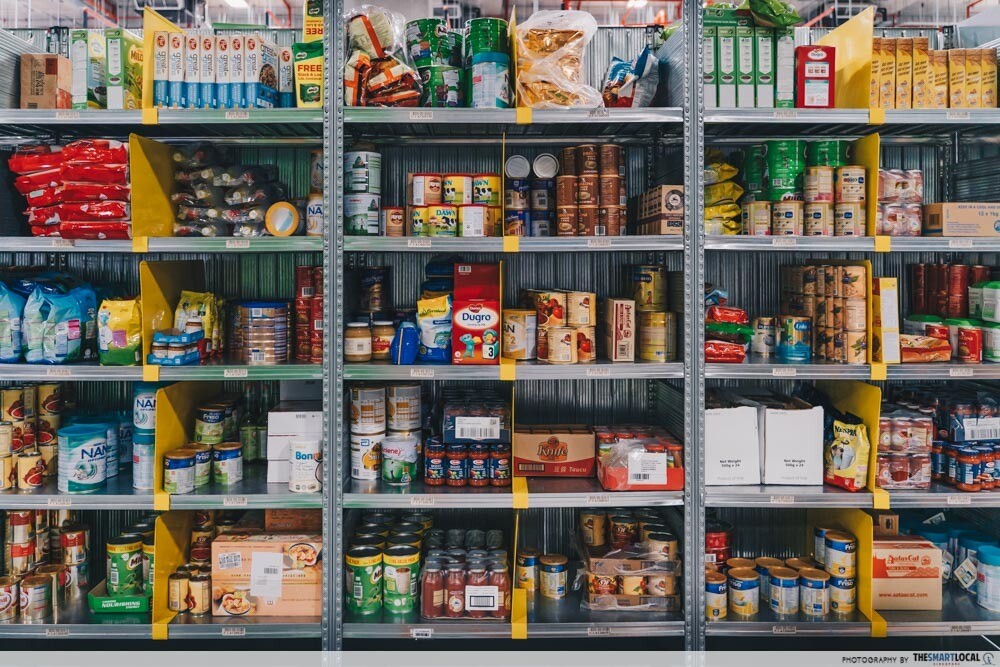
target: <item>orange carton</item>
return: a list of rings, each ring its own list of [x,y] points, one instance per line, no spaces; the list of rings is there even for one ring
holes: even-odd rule
[[[896,77],[896,39],[884,38],[881,41],[882,49],[881,62],[880,91],[880,107],[886,109],[895,109]]]
[[[932,108],[933,96],[933,73],[930,61],[929,46],[929,39],[925,37],[915,37],[913,41],[912,81],[913,103],[913,109],[927,109]]]
[[[636,305],[634,300],[610,298],[605,301],[604,320],[605,342],[605,352],[609,360],[613,362],[634,362],[635,350],[636,322]]]
[[[900,38],[895,40],[895,109],[910,109],[913,105],[913,38]]]
[[[21,55],[21,86],[20,109],[72,109],[72,64],[69,59],[55,54],[41,54],[27,53]]]
[[[981,56],[982,83],[981,104],[981,108],[996,108],[997,104],[997,54],[995,50],[991,49],[981,49]]]
[[[499,363],[500,353],[501,313],[500,296],[500,273],[498,264],[473,264],[459,263],[454,268],[453,324],[452,331],[452,363],[462,365],[493,365]]]
[[[981,98],[982,92],[982,61],[980,49],[966,49],[966,99],[965,106],[968,108],[981,108],[982,102]]]
[[[872,549],[872,607],[877,610],[940,610],[942,606],[941,563],[942,551],[932,543],[914,536],[898,536],[890,539],[875,539]]]
[[[513,476],[536,477],[593,477],[595,468],[595,437],[591,427],[584,425],[527,426],[517,425],[513,435],[512,452],[514,469]]]

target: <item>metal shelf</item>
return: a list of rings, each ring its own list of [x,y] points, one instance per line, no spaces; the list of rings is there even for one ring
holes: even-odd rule
[[[324,238],[299,236],[282,238],[270,237],[257,239],[227,238],[192,238],[186,237],[148,238],[147,253],[264,253],[287,252],[323,252]],[[121,240],[73,240],[54,238],[15,237],[0,237],[0,252],[112,253],[133,253],[133,241]]]
[[[320,617],[278,617],[250,616],[246,617],[194,616],[188,614],[177,614],[169,625],[168,632],[169,639],[253,638],[321,638],[322,625]]]
[[[742,617],[734,614],[730,611],[725,619],[706,622],[706,636],[786,636],[790,635],[807,636],[870,636],[871,624],[865,616],[857,611],[848,615],[838,615],[830,614],[822,618],[815,618],[799,614],[794,616],[780,617],[774,614],[767,608],[763,608],[756,616]]]
[[[471,365],[467,366],[443,364],[431,365],[396,365],[386,362],[372,362],[355,364],[347,363],[343,364],[343,379],[348,381],[363,380],[500,380],[499,365],[486,366],[480,365]]]
[[[888,636],[1000,635],[1000,612],[994,612],[979,606],[974,596],[958,589],[953,584],[943,587],[942,609],[938,611],[884,610],[877,612],[885,619]]]
[[[344,508],[512,508],[513,500],[510,487],[464,487],[428,486],[421,480],[406,486],[390,485],[380,480],[364,481],[351,479],[345,484]],[[683,506],[684,498],[683,491],[667,492],[610,492],[603,489],[596,478],[555,478],[533,477],[528,479],[528,508],[596,507],[651,506]]]
[[[896,364],[887,366],[887,380],[936,380],[959,379],[1000,379],[1000,364],[992,363],[970,364],[955,362],[947,363],[916,363]]]
[[[151,510],[154,506],[152,490],[139,490],[133,488],[131,470],[120,471],[118,476],[109,478],[104,489],[90,494],[64,494],[59,492],[56,476],[46,478],[42,486],[35,490],[22,490],[0,491],[0,509],[49,509],[60,508],[114,510]]]
[[[39,621],[25,621],[21,619],[0,624],[0,639],[53,639],[57,638],[72,639],[152,639],[151,617],[149,613],[139,613],[121,614],[116,613],[100,614],[92,613],[88,608],[85,591],[81,591],[81,598],[70,602],[64,602],[55,608],[52,616]]]
[[[297,493],[289,491],[287,483],[267,483],[267,463],[253,463],[244,465],[244,478],[240,483],[226,487],[213,484],[198,489],[192,494],[170,495],[170,509],[210,509],[319,508],[323,507],[324,498],[322,493]]]
[[[230,363],[225,361],[214,361],[203,365],[175,366],[160,366],[159,379],[163,381],[198,381],[235,379],[254,380],[304,380],[323,379],[323,365],[298,362],[273,366],[250,366]],[[117,381],[141,381],[143,377],[143,366],[126,367],[102,366],[96,363],[86,362],[82,363],[57,365],[33,364],[0,364],[0,380],[20,381],[61,380]]]
[[[351,252],[494,252],[498,253],[503,251],[503,239],[499,237],[392,237],[370,236],[344,236],[344,252]]]
[[[515,380],[600,379],[660,379],[684,377],[684,363],[629,362],[611,362],[607,360],[599,360],[593,363],[581,364],[550,364],[531,361],[517,362],[514,369]],[[450,365],[446,364],[401,366],[381,362],[360,364],[344,364],[344,380],[501,380],[500,365]]]
[[[511,638],[511,626],[509,620],[499,619],[467,620],[444,620],[422,621],[417,610],[407,614],[392,614],[384,611],[367,615],[356,615],[344,610],[343,635],[344,639],[416,639]]]
[[[848,507],[871,508],[873,504],[872,494],[866,491],[852,492],[832,486],[757,485],[759,486],[705,486],[705,503],[707,507]]]
[[[620,236],[616,237],[518,237],[518,253],[571,251],[576,252],[659,251],[683,251],[684,244],[682,236]],[[344,248],[346,252],[488,252],[504,252],[503,238],[495,237],[472,238],[344,236]]]
[[[951,486],[933,481],[930,489],[925,490],[917,489],[910,489],[888,490],[891,508],[940,508],[953,506],[1000,507],[1000,493],[985,491],[969,493],[962,492]]]
[[[708,109],[704,111],[706,139],[715,136],[781,136],[804,134],[830,136],[858,136],[878,132],[883,135],[934,135],[938,136],[957,131],[966,131],[986,134],[995,132],[994,126],[1000,123],[1000,109],[969,110],[965,109],[935,109],[885,110],[885,123],[871,125],[869,109]]]
[[[851,251],[869,252],[874,251],[874,237],[789,236],[723,236],[707,236],[705,240],[705,249],[723,251],[816,251],[820,252]]]
[[[797,362],[750,354],[745,362],[740,364],[726,363],[705,363],[705,377],[711,379],[756,379],[773,378],[788,379],[792,378],[803,379],[871,379],[871,368],[866,364],[848,364],[819,360]]]

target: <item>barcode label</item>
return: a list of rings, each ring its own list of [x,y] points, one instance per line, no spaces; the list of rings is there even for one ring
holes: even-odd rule
[[[225,245],[226,249],[246,249],[250,248],[250,239],[226,239]]]
[[[433,637],[433,628],[411,628],[410,633],[411,638],[416,639],[429,639]]]
[[[611,368],[603,367],[596,367],[594,368],[588,368],[586,371],[586,377],[591,378],[611,378]]]
[[[590,118],[607,118],[610,116],[610,112],[608,108],[601,106],[603,107],[597,107],[589,111],[588,116]]]
[[[354,590],[353,597],[358,600],[362,599],[364,593],[364,589],[362,584],[359,583],[354,585]]]
[[[791,634],[796,634],[797,630],[796,626],[792,625],[773,625],[772,628],[772,634],[778,635]]]
[[[964,624],[960,625],[950,625],[950,634],[966,634],[971,633],[973,627],[969,624]]]
[[[411,496],[410,501],[410,506],[435,506],[435,498],[432,496],[427,496],[417,495],[415,496]]]
[[[947,111],[946,116],[947,120],[968,120],[971,118],[971,114],[967,111]]]
[[[251,360],[255,362],[261,362],[265,361],[265,352],[251,352]]]
[[[628,483],[642,483],[665,484],[667,475],[667,465],[666,456],[661,453],[634,452],[628,456]]]
[[[989,440],[1000,439],[1000,424],[998,424],[996,418],[985,418],[980,420],[970,419],[965,419],[963,422],[964,440]]]
[[[73,503],[72,498],[60,496],[55,497],[51,497],[47,499],[47,507],[71,507]]]
[[[225,553],[220,553],[217,558],[217,569],[222,570],[240,568],[242,565],[242,558],[240,552],[227,552]]]
[[[75,244],[74,240],[70,239],[54,238],[51,241],[51,247],[56,248],[72,248]]]
[[[950,239],[948,245],[949,249],[968,249],[973,247],[973,243],[971,239]]]
[[[971,496],[967,494],[950,494],[947,498],[947,505],[971,505]]]
[[[280,568],[274,567],[268,567],[263,569],[264,575],[274,576],[280,574]]]
[[[792,495],[772,495],[770,498],[770,504],[793,504],[795,501],[795,497]]]
[[[433,120],[434,116],[434,111],[409,111],[409,120],[414,121],[428,121]]]
[[[588,637],[599,637],[610,636],[611,632],[609,627],[605,626],[599,626],[597,627],[588,627],[587,631]]]
[[[500,417],[455,417],[455,438],[459,440],[499,440],[501,433]]]
[[[431,379],[435,377],[435,373],[434,369],[428,368],[410,368],[410,377],[414,378]]]
[[[407,248],[432,248],[432,239],[428,238],[411,238],[407,240]]]
[[[246,633],[246,628],[241,626],[235,626],[231,627],[221,627],[221,637],[245,637]]]
[[[71,377],[72,373],[72,368],[47,368],[46,371],[46,377]]]
[[[499,592],[497,586],[466,586],[466,610],[485,610],[494,611],[498,609]]]
[[[589,495],[587,498],[587,505],[605,505],[610,504],[611,500],[611,496],[606,494],[604,495]]]
[[[648,481],[650,478],[650,474],[646,473],[637,473],[630,475],[630,480],[641,481]]]
[[[249,111],[227,111],[225,114],[225,118],[228,120],[247,120],[251,117]]]
[[[624,358],[629,356],[631,351],[631,342],[627,341],[622,341],[617,344],[618,350],[617,357]]]
[[[322,331],[323,329],[323,320],[321,319],[317,319],[313,320],[313,330],[316,331]]]
[[[80,118],[80,111],[56,111],[55,116],[56,120],[76,120]]]
[[[545,465],[537,463],[519,463],[518,466],[518,470],[522,472],[543,472],[545,469]]]
[[[250,591],[251,596],[273,599],[279,599],[282,594],[282,572],[283,554],[277,553],[258,552],[251,556],[250,568],[251,572]]]
[[[223,377],[227,379],[238,378],[248,378],[248,369],[244,368],[232,368],[230,369],[224,369],[223,373]]]
[[[797,110],[793,109],[778,109],[773,112],[773,119],[793,119],[797,118]]]

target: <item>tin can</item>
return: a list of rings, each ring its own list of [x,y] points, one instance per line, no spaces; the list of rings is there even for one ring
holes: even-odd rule
[[[843,317],[843,325],[846,330],[853,331],[865,331],[867,327],[867,300],[862,298],[849,298],[844,300]]]
[[[383,554],[379,549],[372,547],[355,547],[348,550],[345,556],[347,587],[347,608],[353,613],[364,615],[381,612],[383,607]]]
[[[508,210],[528,210],[530,202],[530,181],[527,179],[511,178],[506,181],[504,193],[504,207]]]
[[[614,175],[602,175],[599,177],[598,190],[598,203],[603,207],[617,207],[620,201],[619,194],[621,183],[621,179],[616,172]]]
[[[759,612],[759,595],[760,589],[759,576],[755,569],[747,568],[735,568],[728,571],[729,601],[729,609],[735,614],[743,616],[752,616]]]
[[[803,201],[779,201],[772,203],[772,215],[771,234],[777,236],[801,236],[803,232]]]
[[[609,535],[611,546],[617,549],[622,549],[630,546],[636,542],[638,535],[638,521],[630,515],[613,515],[609,517]]]
[[[806,317],[786,316],[782,315],[777,320],[777,337],[775,351],[777,356],[790,359],[811,359],[812,319]]]
[[[6,523],[5,542],[10,543],[23,543],[28,542],[34,539],[36,530],[35,523],[35,512],[31,510],[11,510],[6,513]]]
[[[864,236],[866,232],[866,211],[864,202],[837,202],[834,207],[834,236]]]
[[[505,309],[503,313],[503,330],[502,353],[505,358],[520,360],[536,359],[537,315],[535,310]]]
[[[844,351],[844,358],[841,360],[849,364],[866,364],[868,360],[867,357],[867,334],[864,330],[859,332],[853,331],[842,332],[844,341],[843,345]]]
[[[168,610],[181,613],[187,613],[189,610],[189,585],[191,575],[187,572],[175,572],[170,574],[168,581]]]
[[[155,432],[155,425],[156,395],[159,385],[155,383],[138,383],[133,384],[133,417],[134,433],[137,441],[151,442]]]
[[[847,142],[839,140],[820,140],[809,142],[807,146],[807,165],[812,166],[821,166],[837,167],[842,166],[846,163],[847,157]]]
[[[854,612],[856,607],[856,583],[854,578],[839,577],[831,576],[829,583],[830,612],[841,614],[848,614]]]
[[[358,480],[374,480],[380,478],[382,457],[381,452],[381,444],[386,434],[382,433],[366,435],[351,433],[351,458],[352,478]]]
[[[782,566],[771,568],[768,573],[769,585],[768,605],[773,613],[779,615],[795,615],[799,609],[799,589],[798,574],[795,570]]]
[[[397,485],[408,485],[418,477],[418,459],[419,439],[415,437],[409,437],[393,435],[384,438],[381,445],[382,461],[382,478],[385,483]]]
[[[824,567],[827,572],[834,576],[846,578],[853,578],[857,576],[856,569],[856,563],[857,541],[853,535],[839,531],[828,531],[825,537]]]
[[[615,575],[605,575],[588,573],[587,578],[587,589],[589,594],[594,595],[613,595],[617,593],[617,584]]]
[[[310,493],[315,493],[322,490],[322,482],[321,445],[318,438],[301,437],[292,439],[289,446],[289,490],[293,492]]]
[[[43,472],[43,477],[52,477],[57,475],[58,467],[58,460],[57,456],[58,448],[56,443],[50,442],[50,443],[37,445],[37,448],[42,458]]]
[[[600,202],[599,187],[600,189],[600,177],[596,175],[581,175],[576,178],[576,204],[579,206],[598,206]]]
[[[378,152],[362,151],[344,152],[344,187],[345,193],[356,193],[381,194],[381,156]]]
[[[421,429],[421,386],[416,383],[390,384],[386,389],[387,400],[386,404],[388,429],[392,431],[407,431]]]
[[[489,206],[502,206],[501,198],[502,190],[501,179],[498,174],[477,174],[472,177],[473,192],[472,197],[472,204],[481,204]]]
[[[547,211],[554,210],[556,204],[556,200],[553,196],[555,189],[555,180],[552,178],[536,178],[531,181],[530,190],[530,207],[532,211]]]
[[[492,215],[488,207],[484,205],[463,205],[458,207],[458,222],[457,235],[461,237],[483,237],[492,235],[493,230]]]
[[[843,203],[850,202],[864,202],[866,198],[866,170],[864,166],[851,165],[836,168],[834,186],[835,201]]]
[[[52,594],[52,584],[50,576],[30,576],[20,580],[20,597],[19,612],[22,619],[27,620],[41,620],[51,616],[53,603]]]
[[[442,177],[443,197],[443,202],[447,204],[457,205],[463,205],[472,204],[472,194],[473,190],[472,181],[472,176],[468,174],[447,174]]]
[[[420,548],[406,545],[388,547],[383,553],[384,609],[390,613],[408,613],[414,610],[418,591],[418,576],[420,569]]]
[[[572,364],[578,362],[576,343],[575,329],[571,327],[552,326],[547,328],[547,348],[548,352],[546,360],[550,363],[557,364]]]
[[[219,404],[209,404],[198,407],[195,411],[195,421],[193,438],[194,442],[213,445],[223,442],[224,431],[225,407]]]
[[[472,108],[506,108],[510,106],[511,97],[509,83],[509,55],[502,53],[477,53],[472,55],[472,61],[468,84],[470,91],[468,105]]]
[[[597,175],[599,172],[599,152],[596,144],[585,144],[576,146],[576,164],[579,174],[590,174]]]
[[[213,446],[213,462],[212,473],[213,483],[225,486],[230,486],[243,480],[242,445],[238,442],[228,442]]]
[[[208,614],[212,611],[212,594],[211,577],[207,574],[202,574],[192,575],[189,580],[189,590],[188,594],[189,612],[194,616],[202,616]]]
[[[20,490],[26,490],[40,488],[43,481],[45,472],[43,459],[40,453],[36,450],[23,450],[18,454],[17,461],[17,485]]]
[[[598,150],[599,172],[602,175],[618,175],[622,164],[622,149],[621,145],[612,143],[599,144]]]
[[[529,220],[529,212],[525,210],[509,210],[505,212],[503,231],[503,236],[516,236],[521,237],[527,235]]]
[[[575,326],[596,325],[597,318],[596,314],[597,294],[588,292],[566,292],[566,309],[567,311],[566,322],[569,326]]]
[[[597,547],[605,545],[605,540],[607,520],[607,516],[604,512],[588,510],[581,510],[579,518],[581,539],[585,545]]]
[[[13,423],[9,421],[0,421],[0,456],[7,455],[13,453]]]
[[[710,620],[726,618],[727,614],[728,583],[725,575],[715,572],[706,572],[705,577],[705,598],[706,602],[705,615]]]
[[[60,544],[63,564],[76,565],[85,564],[89,556],[89,528],[82,524],[72,524],[67,526],[63,526],[60,532]]]
[[[141,490],[149,490],[153,488],[153,467],[155,463],[154,443],[145,443],[135,442],[133,445],[133,463],[132,467],[133,481],[133,488]]]
[[[602,236],[606,235],[606,227],[599,225],[599,208],[596,206],[588,206],[582,205],[577,207],[577,236]]]
[[[423,206],[414,206],[410,207],[409,220],[410,220],[409,231],[409,236],[430,236],[430,232],[429,217],[430,219],[429,207]]]
[[[758,354],[764,356],[770,356],[774,354],[776,343],[775,318],[771,317],[759,317],[754,319],[752,324],[753,332],[751,343],[751,350],[754,354]]]
[[[155,549],[154,536],[148,535],[143,537],[142,546],[142,587],[144,591],[149,592],[153,590],[155,578]]]
[[[206,486],[211,482],[212,458],[212,447],[208,445],[200,443],[192,443],[183,449],[194,452],[195,456],[194,477],[194,484],[195,488]]]
[[[834,236],[834,205],[830,203],[806,203],[803,208],[803,231],[805,236]]]
[[[807,616],[822,617],[829,613],[829,588],[830,574],[822,570],[813,568],[804,568],[798,572],[799,582],[800,611]]]
[[[576,175],[563,173],[555,178],[556,207],[575,207],[578,203],[577,188],[578,190],[578,180]]]
[[[556,236],[576,236],[578,229],[579,210],[575,205],[569,206],[565,206],[559,205],[556,211]]]
[[[386,429],[386,401],[384,388],[361,385],[355,385],[350,388],[351,410],[350,429],[352,434],[372,434],[383,433]]]
[[[196,452],[186,448],[181,448],[165,453],[163,457],[164,464],[163,477],[163,491],[169,494],[182,494],[193,493],[195,486],[195,476]]]
[[[538,558],[539,591],[543,597],[554,599],[561,599],[565,597],[567,589],[567,557],[557,554],[545,554]]]
[[[63,409],[62,398],[62,389],[60,384],[56,383],[42,383],[37,386],[38,412],[39,416],[46,415],[60,415]]]
[[[637,310],[666,311],[668,307],[667,298],[667,279],[665,267],[657,265],[639,265],[632,268],[632,277],[633,293]]]
[[[804,201],[808,203],[834,203],[834,168],[827,166],[808,166],[805,171],[804,188]]]
[[[107,591],[113,597],[119,597],[134,594],[142,589],[142,540],[131,537],[116,537],[107,540],[106,545],[108,560]]]
[[[765,142],[764,167],[764,188],[767,198],[773,201],[780,201],[790,199],[801,199],[803,190],[803,179],[805,164],[806,142],[802,140],[771,140]]]
[[[436,173],[415,173],[411,175],[410,188],[410,204],[417,206],[431,206],[438,205],[443,203],[443,187],[441,175]]]
[[[35,539],[22,543],[14,543],[4,542],[5,568],[7,574],[15,576],[22,576],[32,571],[35,567],[37,563],[37,553]]]
[[[639,358],[644,361],[663,362],[675,360],[677,355],[676,336],[676,317],[673,313],[653,311],[639,311]]]
[[[448,204],[428,205],[428,226],[430,236],[445,237],[454,237],[458,235],[458,207]]]
[[[771,202],[765,201],[754,201],[742,204],[742,217],[744,233],[753,236],[767,236],[771,235],[771,229],[772,209]]]
[[[981,328],[973,326],[958,328],[958,343],[956,354],[958,361],[965,363],[981,363],[983,359],[983,332]]]
[[[0,490],[10,489],[16,487],[16,473],[15,460],[12,454],[0,455]]]
[[[97,491],[104,487],[106,478],[107,428],[103,425],[78,424],[61,428],[58,433],[59,441],[60,463],[58,467],[58,490],[64,493],[89,493]]]
[[[404,207],[382,207],[380,211],[380,234],[387,237],[400,237],[405,236],[406,226],[406,215]]]
[[[540,555],[537,550],[530,548],[525,548],[518,551],[515,575],[515,582],[516,588],[531,591],[537,590],[539,576],[538,569],[538,559]]]
[[[575,345],[576,363],[591,363],[596,361],[596,354],[597,346],[595,326],[583,326],[575,328]]]
[[[377,194],[345,194],[343,198],[344,218],[344,227],[346,235],[359,236],[379,236],[380,220],[381,197]]]
[[[18,579],[12,576],[0,577],[0,621],[11,621],[16,619],[19,610],[20,600],[20,595]]]

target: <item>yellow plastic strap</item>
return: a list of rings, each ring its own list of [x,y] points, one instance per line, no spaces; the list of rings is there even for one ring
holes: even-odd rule
[[[154,492],[154,510],[159,511],[169,511],[170,507],[170,494],[156,489]]]
[[[886,118],[885,109],[881,108],[869,108],[869,125],[884,125]]]
[[[158,125],[158,109],[154,107],[155,108],[143,108],[142,111],[141,121],[143,125]]]
[[[883,363],[871,363],[871,374],[870,379],[873,381],[883,381],[887,379],[887,365]]]
[[[143,371],[142,373],[144,382],[158,382],[160,374],[160,366],[158,365],[149,364],[142,367]]]
[[[876,611],[871,611],[871,636],[874,637],[883,638],[887,636],[887,624],[884,618]]]
[[[890,495],[886,490],[879,488],[872,489],[873,497],[873,509],[880,510],[890,510]]]
[[[874,236],[874,248],[875,252],[879,252],[886,253],[891,251],[891,237],[887,236]]]
[[[528,496],[528,488],[526,478],[522,477],[514,477],[512,481],[512,500],[514,509],[526,509],[529,507]]]
[[[527,591],[523,589],[513,589],[512,603],[511,626],[511,639],[516,640],[522,640],[527,639],[527,603],[526,601]]]
[[[519,236],[503,236],[503,252],[508,253],[519,253]]]
[[[532,124],[532,107],[517,106],[516,109],[516,124],[521,125]]]
[[[152,624],[152,640],[168,640],[168,624],[166,623],[157,622]]]
[[[500,381],[514,381],[516,372],[516,363],[513,359],[501,358],[499,369],[500,369]]]
[[[132,239],[132,249],[134,253],[144,253],[148,252],[148,242],[149,240],[147,236],[138,236]]]

